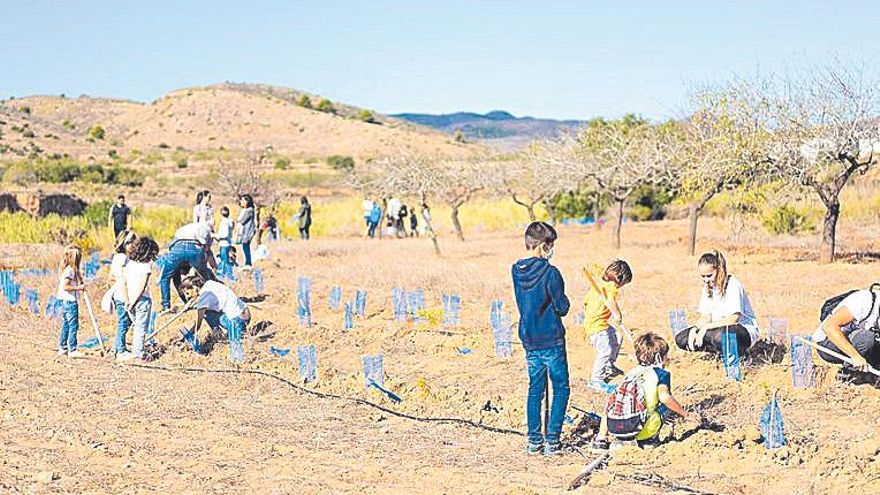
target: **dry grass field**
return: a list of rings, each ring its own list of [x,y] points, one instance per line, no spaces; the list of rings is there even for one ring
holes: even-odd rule
[[[525,437],[470,426],[404,419],[388,411],[424,418],[459,418],[494,427],[523,431],[527,380],[522,349],[515,344],[513,358],[496,359],[488,320],[490,300],[498,298],[515,311],[509,267],[522,253],[520,232],[474,232],[466,243],[444,238],[444,258],[436,258],[427,239],[369,241],[353,237],[270,244],[271,259],[262,262],[267,293],[246,340],[247,359],[237,370],[270,372],[310,391],[336,396],[323,398],[261,374],[185,371],[179,368],[235,370],[222,343],[201,357],[185,349],[173,327],[156,337],[166,352],[144,367],[119,366],[93,352],[77,361],[54,357],[57,323],[0,302],[0,446],[0,493],[561,493],[593,454],[583,449],[552,459],[525,457]],[[747,365],[742,383],[728,381],[719,361],[674,351],[670,365],[674,392],[686,406],[701,410],[716,427],[697,431],[685,423],[663,428],[661,446],[644,452],[630,447],[615,452],[607,468],[594,474],[582,492],[616,494],[690,493],[767,494],[877,493],[880,474],[880,430],[876,418],[880,394],[874,387],[838,384],[834,368],[816,361],[816,388],[793,389],[787,355],[779,363]],[[563,226],[553,262],[561,268],[575,315],[587,290],[579,268],[620,256],[632,264],[636,278],[621,294],[625,320],[634,331],[668,333],[667,310],[683,306],[693,317],[700,285],[694,258],[684,255],[685,223],[673,221],[626,225],[622,251],[611,251],[610,232]],[[812,258],[813,251],[795,243],[768,245],[731,241],[726,230],[708,218],[701,225],[701,248],[717,247],[727,253],[731,271],[744,282],[763,328],[770,316],[788,317],[793,333],[808,334],[815,328],[821,302],[830,295],[880,279],[880,264],[864,257],[821,267]],[[393,287],[424,288],[429,315],[439,314],[441,293],[461,294],[463,302],[461,326],[394,322],[391,297]],[[585,386],[593,353],[571,315],[566,319],[573,406],[597,412],[604,397]],[[765,451],[758,429],[759,415],[772,394],[777,392],[789,445]],[[368,290],[365,319],[356,318],[353,330],[343,332],[343,314],[329,309],[326,301],[332,285],[342,286],[344,300],[353,299],[356,288]],[[364,390],[361,357],[383,353],[386,386],[404,400],[396,405],[375,389]],[[0,257],[9,264],[40,264],[52,259],[51,248],[1,245]],[[297,373],[295,345],[317,346],[318,382],[302,385]],[[302,276],[312,278],[312,327],[300,327],[296,317],[296,280]],[[841,231],[842,250],[877,249],[874,229]],[[55,279],[22,277],[23,286],[39,288],[42,304]],[[240,296],[256,297],[253,281],[244,278],[235,285]],[[80,342],[94,335],[83,310],[80,323]],[[116,332],[111,317],[99,316],[104,336]],[[281,359],[269,352],[272,346],[294,350]],[[568,412],[578,422],[584,416],[572,407]],[[360,397],[389,411],[353,401]],[[567,426],[563,437],[577,441]]]

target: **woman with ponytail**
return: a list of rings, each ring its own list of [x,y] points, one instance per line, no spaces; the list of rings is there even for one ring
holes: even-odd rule
[[[722,337],[725,332],[735,335],[739,354],[744,354],[759,338],[759,330],[756,318],[746,291],[740,281],[728,272],[726,260],[718,250],[705,253],[699,258],[698,268],[703,284],[698,310],[700,317],[695,325],[680,331],[674,338],[678,347],[685,350],[720,353],[722,349]]]

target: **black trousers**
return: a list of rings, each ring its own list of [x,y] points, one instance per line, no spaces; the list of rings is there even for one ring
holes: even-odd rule
[[[752,346],[751,337],[747,329],[741,325],[736,325],[724,326],[707,329],[702,345],[693,350],[698,351],[716,353],[722,353],[722,335],[726,332],[730,332],[736,335],[738,353],[741,357]],[[676,345],[681,349],[688,350],[688,337],[693,327],[680,331],[675,338]]]

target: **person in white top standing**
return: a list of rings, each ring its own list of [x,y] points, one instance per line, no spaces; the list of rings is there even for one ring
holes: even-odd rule
[[[132,351],[117,353],[116,361],[126,361],[134,359],[144,359],[144,341],[148,330],[152,303],[148,289],[148,285],[152,270],[151,263],[156,259],[158,252],[158,244],[149,237],[139,237],[128,248],[128,260],[123,269],[123,275],[125,283],[126,301],[123,317],[128,320],[128,324],[133,326]]]
[[[77,334],[79,329],[78,304],[78,293],[85,289],[81,272],[82,252],[80,248],[74,245],[70,245],[65,248],[62,257],[62,262],[60,268],[60,278],[55,297],[61,302],[62,316],[62,322],[59,340],[58,355],[64,355],[75,358],[82,357],[82,353],[77,350]]]
[[[674,338],[678,347],[685,350],[722,353],[722,336],[726,331],[736,336],[738,354],[743,355],[759,338],[759,330],[756,317],[745,289],[739,280],[728,272],[725,258],[719,251],[713,251],[702,254],[697,265],[703,284],[698,310],[700,317],[695,325],[680,331]]]
[[[852,363],[846,364],[838,358],[819,351],[819,356],[825,361],[836,364],[845,364],[837,377],[844,382],[856,378],[854,371],[863,372],[868,370],[869,366],[880,367],[880,357],[877,339],[880,334],[880,284],[874,284],[869,288],[850,292],[837,303],[823,320],[811,339],[820,346],[849,357]]]
[[[228,207],[224,206],[220,208],[221,218],[217,231],[214,237],[218,242],[219,246],[219,258],[227,267],[230,263],[229,251],[232,244],[235,226],[235,222],[229,217],[230,211]]]
[[[117,236],[116,250],[111,261],[110,273],[114,281],[111,291],[117,319],[117,330],[113,345],[113,350],[117,355],[126,352],[126,335],[131,322],[125,312],[128,305],[127,291],[124,276],[124,268],[128,260],[127,251],[137,237],[133,230],[125,230]]]
[[[213,208],[210,203],[212,198],[211,193],[207,190],[197,192],[196,201],[193,210],[193,223],[199,223],[204,222],[209,223],[213,223]]]

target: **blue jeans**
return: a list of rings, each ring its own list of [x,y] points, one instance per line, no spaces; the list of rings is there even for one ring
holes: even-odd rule
[[[570,394],[569,376],[566,350],[564,345],[547,349],[526,351],[526,358],[529,381],[527,404],[528,442],[537,445],[545,442],[553,444],[559,443],[562,426]],[[548,371],[553,390],[552,401],[546,439],[542,433],[541,403],[547,389],[547,379]]]
[[[140,358],[144,357],[145,338],[149,330],[149,323],[151,315],[152,302],[149,297],[143,295],[135,304],[132,311],[134,317],[132,343],[132,352],[136,358]]]
[[[212,280],[215,278],[207,266],[206,253],[202,246],[197,243],[190,241],[179,241],[172,244],[168,252],[155,261],[160,270],[160,276],[158,281],[160,288],[162,309],[167,309],[171,307],[170,298],[170,284],[172,276],[179,267],[185,262],[197,270],[205,280]]]
[[[222,262],[228,265],[230,262],[229,254],[230,250],[230,246],[220,246],[219,251],[219,257]]]
[[[250,245],[250,241],[246,242],[242,242],[241,244],[245,259],[245,266],[252,266],[251,254]]]
[[[61,331],[59,341],[59,348],[74,351],[77,347],[77,335],[79,327],[78,316],[78,303],[75,301],[61,301],[62,321]]]
[[[378,225],[378,222],[376,222],[368,221],[368,225],[369,229],[368,231],[368,235],[370,238],[374,238],[375,236],[376,229]]]
[[[212,329],[216,331],[221,327],[227,329],[228,338],[229,342],[240,342],[247,324],[241,317],[237,317],[230,320],[225,314],[214,311],[205,311],[205,320]]]
[[[131,325],[131,319],[125,310],[124,305],[121,301],[114,300],[114,304],[117,320],[117,330],[113,345],[113,351],[116,353],[121,353],[127,351],[125,344],[127,331]]]

